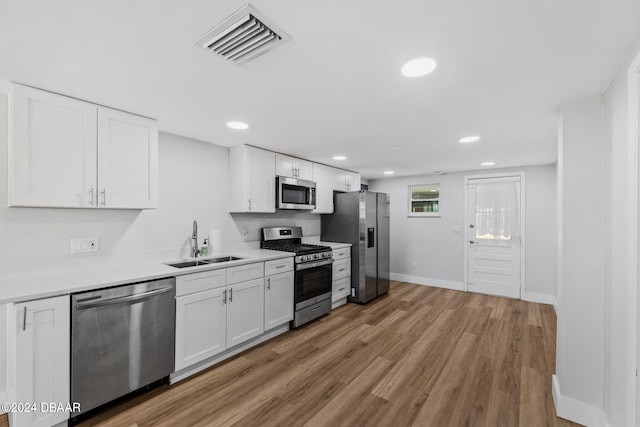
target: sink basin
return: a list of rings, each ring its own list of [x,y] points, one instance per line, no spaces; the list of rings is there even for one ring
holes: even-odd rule
[[[202,260],[198,260],[196,261],[187,261],[175,263],[171,263],[167,264],[166,265],[177,268],[183,268],[199,266],[210,264],[206,261]]]
[[[166,264],[166,265],[177,268],[186,268],[191,267],[202,266],[206,265],[237,260],[244,259],[240,257],[228,256],[220,257],[203,259],[170,263]]]
[[[243,259],[244,258],[239,257],[229,256],[224,256],[226,257],[208,258],[201,261],[203,261],[210,264],[216,263],[225,262]]]

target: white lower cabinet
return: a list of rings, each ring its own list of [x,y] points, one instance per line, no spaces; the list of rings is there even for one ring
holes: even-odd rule
[[[349,296],[351,288],[351,264],[350,247],[338,249],[333,249],[333,256],[334,260],[333,269],[332,296],[332,308],[335,308],[346,303],[346,298]]]
[[[10,426],[15,427],[31,426],[46,427],[63,422],[69,418],[71,412],[63,410],[52,410],[50,404],[61,405],[64,410],[70,401],[70,297],[66,296],[37,300],[14,305],[15,321],[15,329],[14,333],[15,343],[14,395],[12,401],[17,404],[32,403],[36,405],[35,410],[10,413]]]
[[[265,307],[263,263],[255,263],[241,266],[180,276],[176,277],[176,321],[175,370],[179,371],[220,353],[230,348],[260,335],[264,332],[264,311]],[[261,277],[231,284],[226,284],[241,277],[254,277],[259,271]]]
[[[264,312],[264,277],[246,282],[238,283],[226,288],[227,296],[227,335],[226,339],[227,347],[231,347],[241,343],[257,336],[264,332],[264,324],[263,320]]]
[[[225,288],[220,288],[200,292],[176,298],[176,325],[175,370],[178,371],[221,352],[226,349],[226,309],[223,299]]]
[[[266,277],[265,304],[265,314],[264,319],[265,331],[293,320],[294,312],[294,271],[289,271]]]

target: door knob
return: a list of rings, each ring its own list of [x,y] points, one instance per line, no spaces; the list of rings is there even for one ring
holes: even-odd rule
[[[470,224],[469,226],[472,230],[475,226],[474,224]]]
[[[474,240],[470,240],[469,242],[470,244],[474,244],[476,242]]]

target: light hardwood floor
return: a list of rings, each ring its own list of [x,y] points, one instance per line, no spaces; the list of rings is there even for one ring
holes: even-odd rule
[[[363,306],[348,304],[306,327],[282,335],[185,381],[158,389],[108,410],[85,422],[83,426],[374,426],[562,426],[577,425],[556,417],[551,394],[551,376],[554,372],[556,319],[552,306],[410,284],[394,282],[388,295]]]
[[[7,414],[2,414],[4,415],[0,415],[0,427],[8,427],[8,418]]]

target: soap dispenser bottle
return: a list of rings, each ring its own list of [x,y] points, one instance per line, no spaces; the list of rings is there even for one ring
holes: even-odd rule
[[[209,252],[209,243],[207,238],[205,238],[203,244],[203,245],[201,248],[201,253],[200,251],[201,256],[208,256]]]

